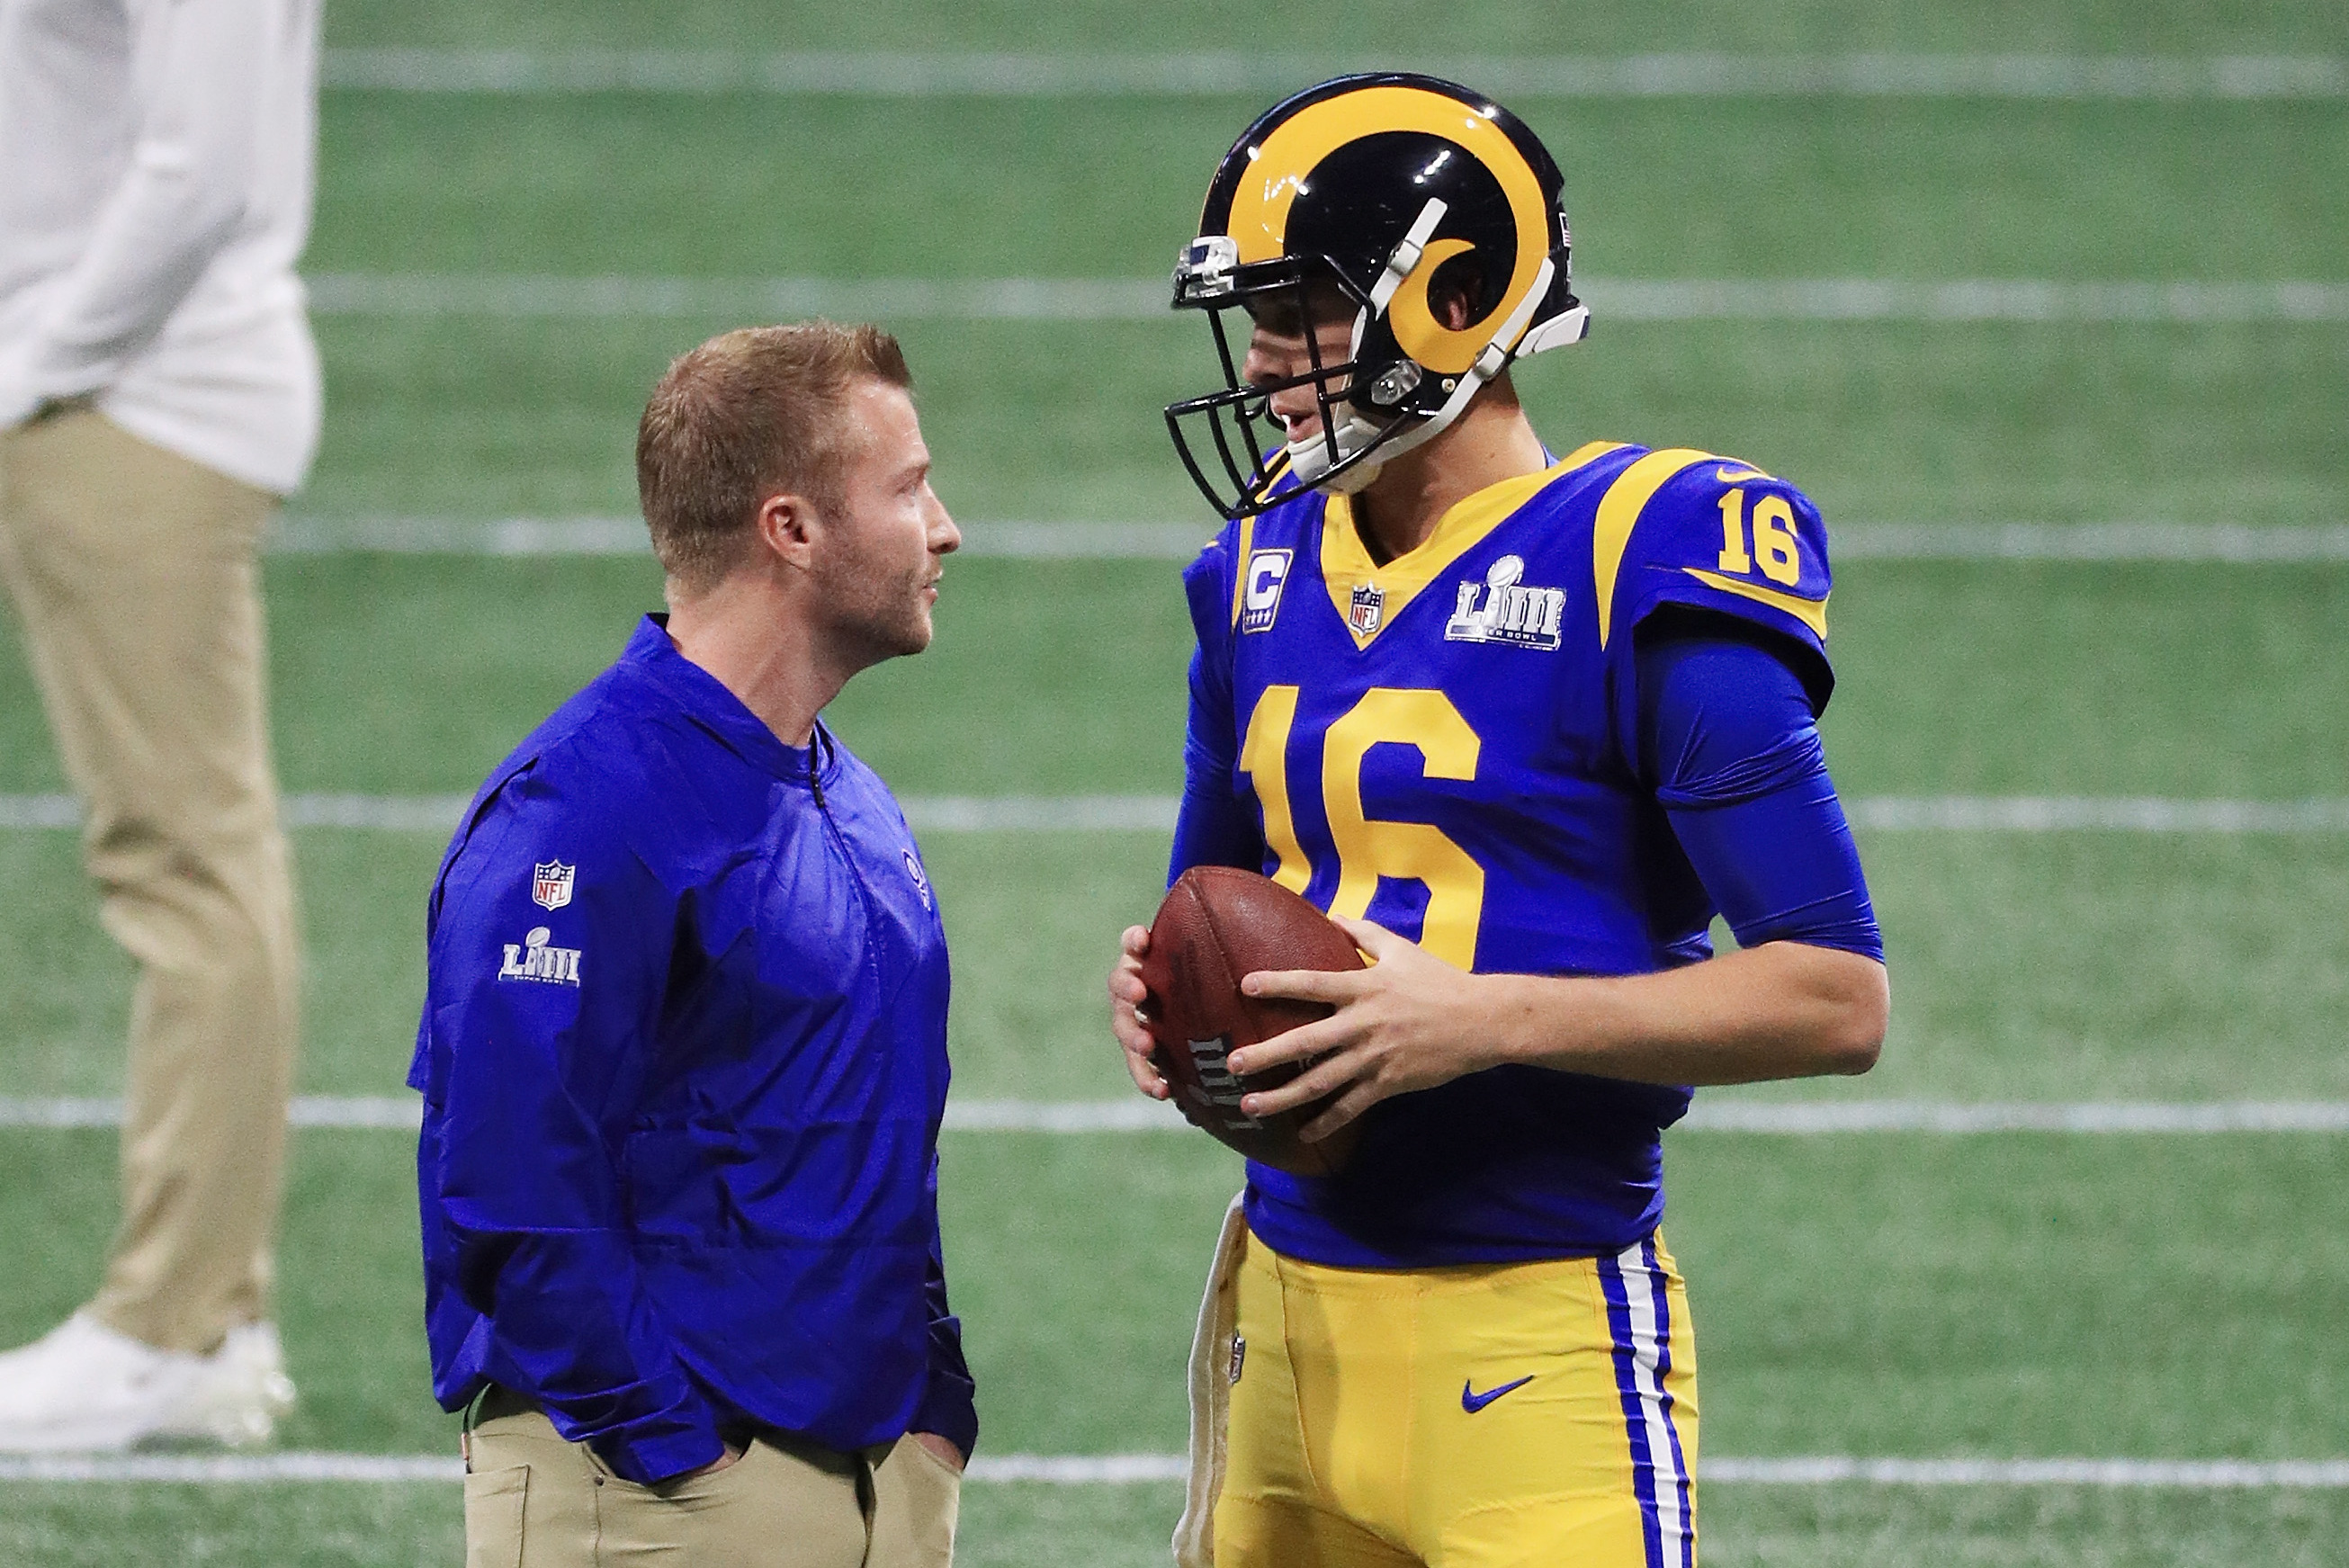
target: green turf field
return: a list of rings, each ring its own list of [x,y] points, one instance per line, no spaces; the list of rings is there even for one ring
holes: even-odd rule
[[[2340,99],[2069,101],[1778,98],[1521,101],[1564,165],[1594,336],[1522,372],[1527,400],[1554,447],[1602,437],[1731,451],[1800,481],[1838,521],[2327,525],[2349,521],[2349,323],[1617,321],[1608,280],[1840,278],[2349,284],[2349,119]],[[1703,1346],[1705,1456],[2327,1460],[2349,1456],[2349,1140],[2336,1134],[1774,1136],[1674,1134],[1669,1235],[1690,1277]],[[1149,278],[1165,270],[1214,160],[1258,98],[910,98],[625,93],[518,97],[329,92],[311,272],[666,278]],[[2349,1100],[2349,836],[1881,831],[1862,838],[1894,967],[1895,1019],[1883,1066],[1867,1079],[1739,1091],[1746,1099],[2073,1101]],[[2349,797],[2349,564],[1850,562],[1838,574],[1828,753],[1849,796]],[[2349,18],[2323,3],[1900,6],[1879,0],[1698,0],[1590,14],[1528,4],[1201,5],[1156,10],[903,0],[864,6],[336,0],[327,24],[336,46],[1100,52],[1267,49],[1311,62],[1440,55],[1923,52],[2349,57]],[[1183,1441],[1181,1369],[1205,1253],[1237,1162],[1186,1135],[953,1133],[944,1150],[947,1243],[993,1454],[1172,1453]],[[615,651],[659,587],[647,559],[277,556],[268,564],[279,758],[288,790],[400,796],[459,793]],[[907,795],[1169,794],[1178,787],[1186,621],[1168,562],[952,562],[932,653],[861,678],[830,718]],[[330,416],[302,516],[481,519],[626,514],[635,413],[665,360],[731,319],[343,315],[321,317]],[[925,320],[904,325],[943,497],[966,521],[1192,521],[1203,516],[1166,448],[1158,405],[1206,386],[1205,331],[1194,323]],[[2349,1491],[1843,1484],[1707,1488],[1703,1560],[1733,1565],[2308,1565],[2342,1562]],[[957,954],[958,1098],[1108,1099],[1123,1081],[1096,1001],[1116,930],[1155,903],[1163,835],[1000,831],[925,839]],[[280,1312],[303,1402],[284,1446],[388,1456],[447,1450],[451,1429],[425,1388],[409,1139],[388,1131],[296,1134]],[[460,1507],[446,1485],[0,1484],[0,1564],[452,1565],[462,1559]],[[422,898],[440,845],[433,834],[308,829],[296,835],[309,951],[305,1093],[398,1094],[419,995]],[[67,831],[0,829],[0,1099],[108,1095],[119,1082],[129,971],[98,930]],[[111,1134],[0,1127],[0,1227],[18,1253],[0,1298],[0,1345],[45,1331],[92,1285],[114,1209]],[[1164,1563],[1177,1488],[987,1483],[967,1490],[961,1562],[1039,1568]],[[0,797],[63,789],[14,639],[0,644]]]

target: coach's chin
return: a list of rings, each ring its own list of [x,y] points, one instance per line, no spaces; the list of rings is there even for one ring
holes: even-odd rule
[[[942,562],[960,536],[935,493],[903,354],[879,329],[816,323],[726,333],[677,360],[655,389],[637,432],[639,490],[670,610],[641,620],[616,662],[541,726],[486,781],[446,858],[429,908],[429,995],[411,1081],[426,1102],[419,1161],[429,1336],[438,1399],[466,1416],[468,1560],[533,1568],[585,1568],[621,1557],[816,1568],[943,1568],[951,1559],[961,1471],[978,1436],[972,1383],[947,1303],[937,1225],[936,1137],[947,1090],[947,951],[926,872],[895,798],[819,717],[859,670],[928,646]]]

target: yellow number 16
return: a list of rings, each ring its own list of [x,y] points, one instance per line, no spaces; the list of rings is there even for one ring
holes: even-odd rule
[[[1719,504],[1723,518],[1723,545],[1717,562],[1721,572],[1750,575],[1757,561],[1764,574],[1773,581],[1791,587],[1799,581],[1800,568],[1791,506],[1782,495],[1765,495],[1752,511],[1754,554],[1749,554],[1745,544],[1744,490],[1734,488],[1721,497]]]
[[[1467,781],[1476,777],[1480,740],[1443,691],[1374,687],[1329,727],[1323,741],[1320,787],[1340,874],[1330,913],[1351,919],[1364,915],[1382,877],[1422,882],[1428,892],[1421,945],[1463,969],[1473,966],[1484,894],[1485,872],[1464,851],[1432,824],[1365,818],[1360,778],[1366,753],[1381,743],[1412,746],[1422,754],[1423,777]],[[1300,688],[1278,684],[1266,688],[1250,717],[1239,760],[1262,802],[1268,841],[1278,859],[1273,880],[1301,893],[1311,879],[1312,865],[1298,841],[1289,802],[1288,753]]]

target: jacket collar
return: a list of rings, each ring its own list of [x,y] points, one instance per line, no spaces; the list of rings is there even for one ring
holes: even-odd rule
[[[817,775],[812,770],[811,753],[822,755],[821,779],[828,782],[837,769],[837,747],[818,718],[808,747],[794,747],[783,741],[713,675],[684,655],[667,634],[666,614],[653,613],[643,617],[629,640],[619,662],[632,667],[672,702],[681,717],[756,768],[805,789]]]

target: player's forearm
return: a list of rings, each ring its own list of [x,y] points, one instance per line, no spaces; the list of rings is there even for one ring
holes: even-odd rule
[[[1791,942],[1775,942],[1661,974],[1608,978],[1483,977],[1495,1039],[1502,1059],[1644,1083],[1713,1085],[1867,1071],[1878,1058],[1889,1009],[1885,966],[1860,954]]]

